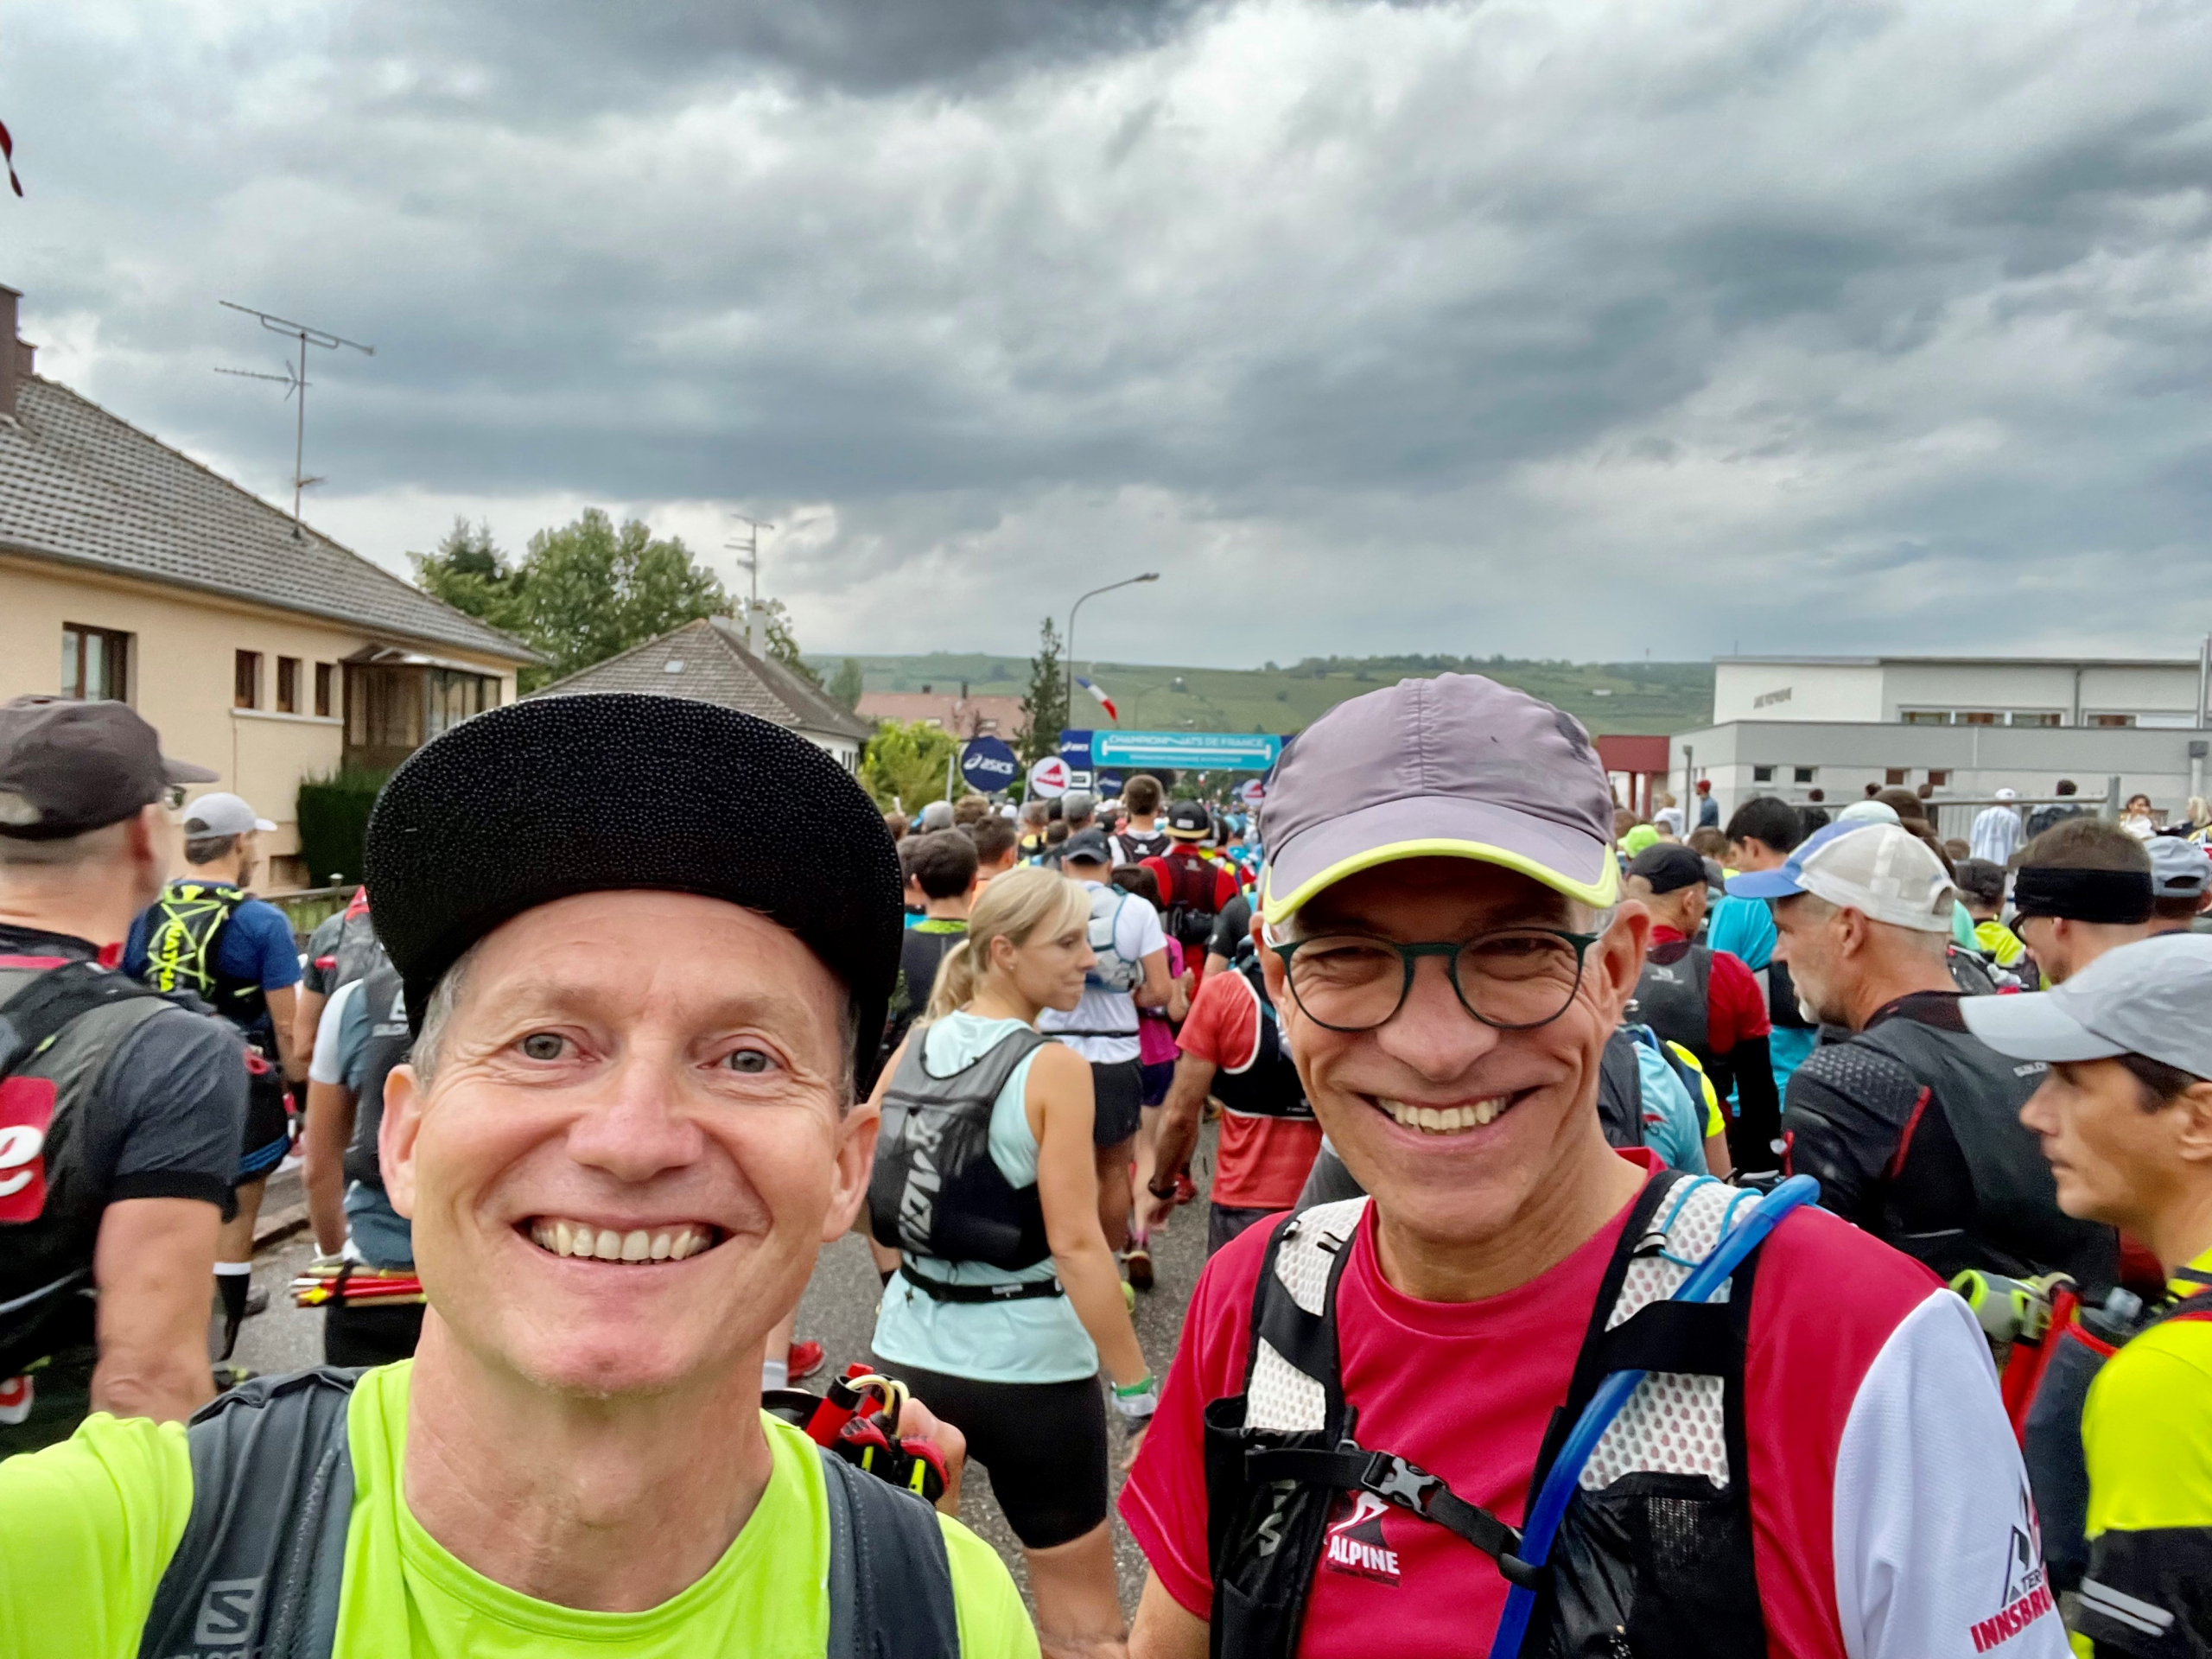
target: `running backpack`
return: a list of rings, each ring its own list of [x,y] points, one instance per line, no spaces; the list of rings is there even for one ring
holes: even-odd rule
[[[1218,912],[1215,901],[1217,867],[1207,860],[1168,857],[1161,861],[1170,878],[1163,895],[1163,931],[1182,944],[1187,957],[1202,963],[1206,954]]]
[[[330,1659],[335,1641],[354,1484],[346,1439],[347,1405],[360,1371],[321,1367],[280,1377],[257,1378],[219,1397],[194,1416],[188,1433],[194,1491],[188,1522],[160,1582],[141,1637],[140,1659],[162,1659],[211,1650],[264,1659]],[[828,1659],[956,1659],[961,1648],[949,1560],[931,1506],[820,1448],[830,1518]]]
[[[1124,890],[1101,885],[1090,891],[1090,917],[1088,927],[1088,941],[1097,959],[1086,976],[1086,983],[1117,992],[1129,992],[1143,981],[1142,963],[1121,957],[1116,946],[1116,926],[1122,908],[1132,897]]]
[[[143,980],[160,992],[189,991],[207,1001],[219,1013],[240,1025],[252,1025],[265,1009],[265,997],[257,980],[239,980],[221,972],[216,960],[221,939],[237,910],[248,895],[230,883],[179,880],[168,884],[149,910]]]

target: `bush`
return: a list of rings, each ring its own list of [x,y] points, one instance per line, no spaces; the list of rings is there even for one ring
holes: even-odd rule
[[[363,847],[369,814],[390,772],[345,766],[327,779],[303,780],[299,787],[295,810],[308,887],[315,887],[361,879]]]

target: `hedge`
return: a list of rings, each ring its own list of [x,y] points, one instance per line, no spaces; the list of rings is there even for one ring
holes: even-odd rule
[[[391,772],[346,766],[327,779],[302,780],[296,798],[296,819],[308,886],[317,887],[360,880],[366,824],[376,798]]]

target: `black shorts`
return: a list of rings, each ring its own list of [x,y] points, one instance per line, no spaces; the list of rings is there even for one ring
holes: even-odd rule
[[[1281,1213],[1280,1210],[1233,1206],[1210,1203],[1208,1211],[1206,1253],[1209,1258],[1247,1229]]]
[[[1146,1108],[1156,1108],[1163,1105],[1174,1075],[1177,1062],[1171,1060],[1140,1064],[1142,1082],[1141,1105]]]
[[[963,1378],[876,1360],[879,1370],[902,1381],[939,1418],[960,1429],[967,1439],[969,1457],[988,1472],[995,1494],[1012,1530],[1025,1548],[1041,1550],[1074,1541],[1104,1522],[1108,1504],[1106,1414],[1102,1387],[1096,1377],[1058,1383],[1007,1383]]]
[[[264,1177],[283,1160],[289,1148],[289,1120],[287,1093],[282,1071],[276,1064],[250,1051],[247,1115],[237,1180],[240,1183]]]
[[[326,1312],[325,1336],[326,1363],[347,1368],[380,1365],[413,1357],[420,1335],[426,1305],[420,1303],[381,1306],[331,1303]]]
[[[1133,1138],[1140,1127],[1143,1090],[1142,1069],[1137,1060],[1108,1063],[1090,1063],[1094,1088],[1094,1146],[1103,1150]]]

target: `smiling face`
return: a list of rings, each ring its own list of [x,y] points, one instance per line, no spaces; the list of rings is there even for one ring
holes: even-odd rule
[[[1422,957],[1405,1002],[1387,1023],[1362,1033],[1332,1031],[1306,1015],[1288,990],[1281,958],[1269,950],[1261,955],[1268,984],[1316,1116],[1344,1162],[1395,1224],[1425,1239],[1468,1246],[1503,1236],[1543,1194],[1607,1170],[1611,1160],[1593,1109],[1600,1056],[1641,969],[1649,920],[1640,905],[1625,903],[1605,938],[1588,950],[1579,985],[1560,1018],[1530,1030],[1504,1031],[1478,1022],[1459,1001],[1440,957]],[[1345,930],[1399,943],[1458,942],[1510,927],[1580,929],[1568,901],[1523,876],[1465,859],[1433,858],[1398,861],[1347,878],[1313,901],[1297,917],[1298,937],[1312,938]]]
[[[875,1132],[872,1113],[842,1110],[849,1089],[844,988],[795,936],[758,914],[702,896],[608,892],[567,899],[524,913],[485,938],[469,959],[427,1084],[412,1066],[396,1069],[388,1085],[379,1154],[394,1207],[412,1220],[416,1260],[433,1310],[461,1348],[487,1366],[550,1390],[602,1396],[656,1393],[756,1370],[765,1334],[798,1300],[820,1244],[845,1230],[863,1190]]]

